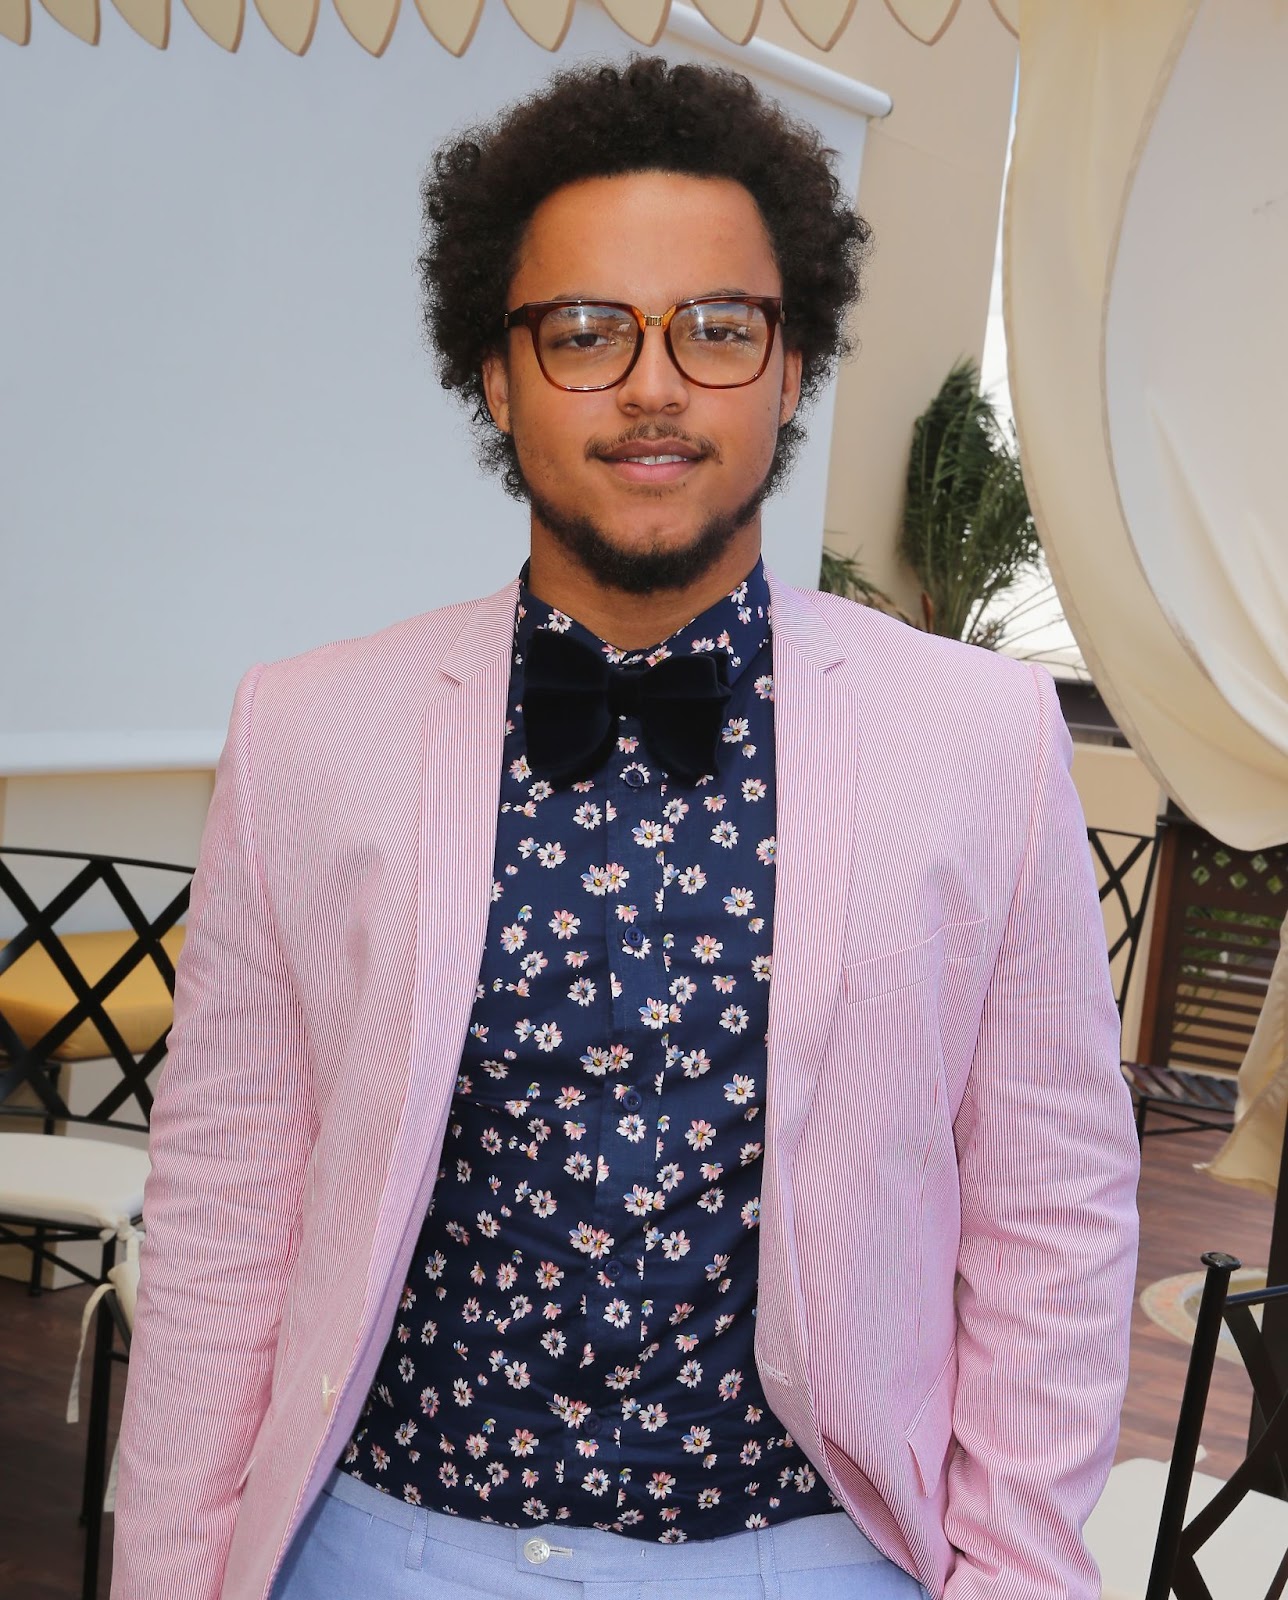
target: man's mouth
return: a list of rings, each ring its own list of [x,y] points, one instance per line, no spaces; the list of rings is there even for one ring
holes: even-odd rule
[[[685,477],[709,454],[698,445],[685,440],[631,440],[597,452],[597,458],[606,464],[620,482],[659,485],[678,481]]]

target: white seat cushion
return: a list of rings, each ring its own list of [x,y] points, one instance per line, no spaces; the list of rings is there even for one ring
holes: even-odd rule
[[[141,1215],[144,1185],[151,1169],[146,1151],[98,1139],[21,1133],[0,1133],[0,1213],[45,1222],[121,1231]]]
[[[1166,1462],[1132,1458],[1113,1467],[1104,1492],[1085,1527],[1086,1542],[1102,1573],[1102,1600],[1143,1600],[1154,1551],[1169,1466]],[[1288,1545],[1288,1502],[1251,1492],[1201,1550],[1196,1560],[1215,1600],[1253,1600],[1265,1594]],[[1190,1518],[1222,1488],[1222,1480],[1195,1472],[1186,1509]]]

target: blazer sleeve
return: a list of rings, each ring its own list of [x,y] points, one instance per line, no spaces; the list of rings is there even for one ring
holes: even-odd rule
[[[1032,667],[1038,705],[1037,750],[1028,836],[986,1001],[967,1088],[955,1123],[962,1201],[958,1294],[958,1380],[953,1421],[958,1448],[950,1464],[945,1530],[958,1555],[945,1592],[947,1600],[1096,1600],[1101,1586],[1081,1533],[1112,1466],[1127,1373],[1137,1245],[1136,1185],[1140,1160],[1129,1095],[1119,1067],[1120,1029],[1107,966],[1106,943],[1081,808],[1069,771],[1072,748],[1049,674]]]
[[[151,1174],[145,1192],[140,1286],[121,1436],[112,1593],[116,1600],[216,1600],[220,1593],[239,1497],[253,1443],[267,1409],[287,1272],[294,1250],[300,1196],[313,1138],[314,1118],[302,1020],[256,859],[253,792],[254,709],[259,667],[239,687],[204,834],[175,995],[175,1019],[157,1092],[150,1134]]]

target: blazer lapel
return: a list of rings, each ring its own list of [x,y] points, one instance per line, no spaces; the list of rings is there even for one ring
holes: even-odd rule
[[[355,1423],[380,1355],[376,1337],[389,1326],[436,1176],[442,1140],[474,999],[490,899],[517,583],[505,589],[469,607],[461,633],[447,652],[423,725],[422,776],[415,949],[408,952],[406,980],[412,983],[411,1043],[407,1086],[392,1150],[370,1256],[359,1344],[326,1437],[345,1438]],[[314,1461],[307,1490],[310,1496],[328,1464],[324,1451]]]
[[[769,1012],[769,1072],[767,1136],[777,1140],[779,1161],[791,1158],[808,1107],[833,1019],[850,887],[850,872],[854,841],[858,734],[852,699],[837,669],[845,659],[838,641],[804,593],[771,580],[774,676],[777,804],[777,844],[772,977]]]
[[[799,1277],[789,1170],[821,1066],[836,1004],[854,844],[857,737],[852,701],[837,670],[844,658],[838,641],[804,593],[778,583],[769,573],[772,607],[777,805],[773,966],[769,1001],[766,1136],[761,1203],[761,1230],[756,1349],[758,1368],[773,1409],[821,1471],[826,1468],[809,1379],[806,1307]]]

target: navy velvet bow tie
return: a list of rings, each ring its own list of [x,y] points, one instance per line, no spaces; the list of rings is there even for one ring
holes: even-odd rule
[[[727,683],[728,658],[724,651],[669,657],[653,665],[618,666],[570,636],[539,629],[530,638],[525,659],[522,701],[528,762],[535,774],[561,784],[588,776],[608,757],[617,736],[617,717],[638,715],[647,751],[671,777],[691,783],[715,770],[724,708],[732,693]]]

